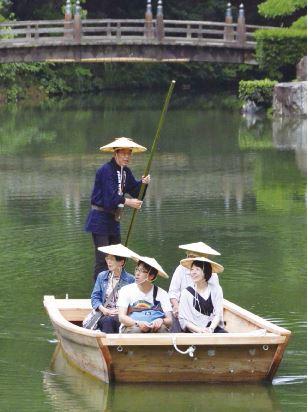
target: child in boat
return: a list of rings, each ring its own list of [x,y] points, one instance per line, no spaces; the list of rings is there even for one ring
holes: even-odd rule
[[[190,269],[190,275],[194,286],[189,286],[181,292],[179,307],[179,321],[182,329],[187,332],[204,333],[225,333],[223,319],[223,294],[222,289],[219,284],[210,284],[209,281],[213,272],[220,273],[224,270],[223,266],[204,257],[195,257],[181,260],[181,265]]]
[[[146,176],[142,176],[141,180],[137,181],[128,167],[132,153],[140,153],[146,151],[146,148],[136,143],[131,139],[125,137],[115,138],[114,141],[100,148],[100,151],[114,154],[111,160],[100,167],[97,171],[91,197],[91,209],[86,220],[85,230],[92,233],[92,237],[95,249],[94,282],[99,272],[107,269],[104,254],[100,251],[99,247],[113,244],[117,244],[121,242],[120,229],[120,213],[125,206],[137,209],[141,209],[142,201],[137,198],[141,187],[141,183],[148,185],[150,181],[150,175]],[[124,197],[127,192],[133,198]]]
[[[126,333],[147,333],[155,332],[162,333],[167,332],[172,322],[172,310],[169,298],[168,293],[161,288],[151,283],[156,279],[157,275],[167,278],[169,277],[154,258],[140,256],[135,271],[135,283],[124,287],[120,290],[118,302],[119,318],[121,324],[121,332]]]
[[[136,254],[132,251],[121,244],[99,247],[101,252],[105,253],[107,257],[105,257],[108,268],[109,269],[98,274],[91,296],[91,305],[95,311],[100,311],[102,315],[97,323],[97,328],[106,333],[118,333],[120,325],[118,314],[117,303],[119,290],[124,286],[135,282],[134,276],[125,271],[124,267],[126,262],[126,258],[131,258]]]

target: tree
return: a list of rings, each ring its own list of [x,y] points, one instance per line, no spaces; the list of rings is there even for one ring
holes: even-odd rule
[[[259,13],[266,18],[275,18],[280,17],[291,16],[298,13],[303,14],[306,8],[306,0],[267,0],[258,6]],[[300,20],[303,20],[303,15]],[[295,16],[298,17],[300,16]]]
[[[257,41],[256,56],[258,62],[261,69],[264,69],[271,78],[290,80],[294,77],[296,64],[306,53],[306,45],[307,41],[306,34],[306,15],[303,15],[306,7],[306,0],[267,0],[258,6],[259,13],[267,18],[283,18],[282,22],[285,27],[267,30],[259,30],[254,34]]]
[[[9,12],[8,12],[10,5],[11,7],[11,2],[8,0],[0,0],[0,22],[7,19]]]

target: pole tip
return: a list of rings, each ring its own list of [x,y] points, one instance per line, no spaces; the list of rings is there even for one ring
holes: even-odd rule
[[[174,80],[173,79],[171,83],[175,84],[177,82]]]

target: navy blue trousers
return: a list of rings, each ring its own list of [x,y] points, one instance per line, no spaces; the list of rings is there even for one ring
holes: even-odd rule
[[[118,333],[119,331],[120,323],[118,317],[119,316],[104,316],[98,321],[97,325],[99,330],[100,329],[102,332],[109,333]]]
[[[95,261],[93,277],[95,282],[97,277],[99,273],[108,269],[105,259],[106,255],[102,252],[98,251],[97,248],[103,246],[108,246],[108,245],[121,243],[121,240],[120,235],[101,235],[93,233],[92,232],[92,237],[95,249]]]

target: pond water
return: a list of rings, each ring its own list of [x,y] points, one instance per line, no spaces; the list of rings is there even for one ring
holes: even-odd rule
[[[293,334],[273,383],[263,385],[105,385],[89,378],[58,357],[51,359],[56,347],[56,340],[42,304],[43,296],[87,298],[92,290],[93,249],[90,236],[83,231],[95,170],[110,157],[99,153],[98,147],[121,135],[135,138],[140,144],[151,147],[165,94],[145,94],[141,92],[131,94],[107,94],[99,97],[77,98],[36,107],[0,108],[0,274],[1,278],[0,307],[0,411],[162,411],[168,406],[168,411],[202,411],[208,404],[211,411],[241,411],[306,411],[306,119],[269,120],[264,117],[242,117],[233,105],[234,99],[229,96],[192,95],[188,92],[174,95],[151,170],[152,180],[142,211],[138,214],[130,241],[130,247],[141,254],[155,257],[170,275],[183,255],[178,245],[202,240],[221,252],[219,261],[226,268],[220,279],[225,298],[259,315],[291,330]],[[145,166],[146,155],[134,155],[131,166],[136,176],[140,176]],[[122,226],[122,235],[124,241],[131,213],[126,211]],[[162,280],[159,284],[167,289],[169,281]]]

